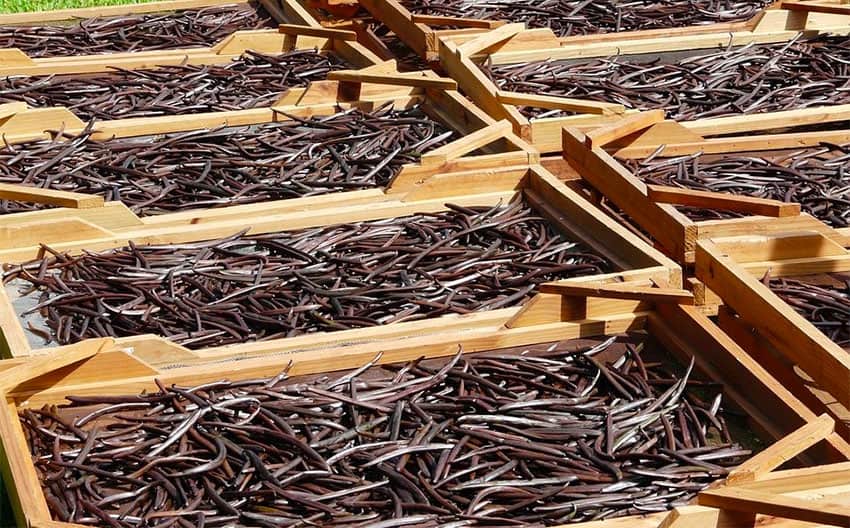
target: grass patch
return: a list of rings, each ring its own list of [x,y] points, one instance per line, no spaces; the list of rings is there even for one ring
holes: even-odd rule
[[[0,3],[0,13],[15,13],[35,11],[61,9],[84,8],[116,5],[142,3],[155,0],[7,0]]]

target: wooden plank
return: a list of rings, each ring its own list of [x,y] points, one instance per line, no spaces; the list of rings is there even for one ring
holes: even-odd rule
[[[509,23],[498,28],[482,34],[469,41],[457,46],[457,51],[464,56],[469,57],[501,43],[513,37],[517,34],[525,29],[525,23]]]
[[[569,296],[594,297],[637,300],[660,303],[688,304],[693,305],[695,300],[691,291],[681,289],[661,288],[626,283],[622,284],[586,285],[574,284],[567,284],[559,282],[548,282],[540,285],[539,292],[557,294]]]
[[[661,267],[669,271],[667,278],[670,287],[681,288],[681,278],[680,269],[667,257],[630,232],[616,221],[601,212],[583,197],[538,165],[531,167],[527,184],[523,190],[526,199],[556,226],[568,234],[576,237],[623,269]]]
[[[389,195],[406,193],[422,183],[436,173],[447,173],[476,170],[485,171],[502,167],[523,165],[527,163],[527,154],[523,152],[509,152],[503,153],[460,158],[438,168],[424,167],[418,164],[411,164],[403,166],[401,170],[391,181],[385,192]]]
[[[280,33],[287,35],[293,35],[297,36],[301,35],[346,41],[357,41],[357,33],[353,31],[349,31],[345,30],[289,24],[280,24],[278,27]]]
[[[528,168],[523,166],[515,167],[508,167],[492,169],[436,174],[417,184],[402,197],[402,201],[412,201],[491,192],[495,190],[517,190],[522,186],[524,179],[528,172]]]
[[[586,148],[584,134],[574,129],[565,128],[563,132],[563,146],[564,158],[594,187],[602,193],[647,231],[667,249],[668,253],[682,260],[687,252],[691,250],[696,239],[696,226],[672,206],[664,204],[658,204],[648,199],[646,185],[601,148]]]
[[[782,438],[764,450],[754,455],[731,472],[726,479],[727,485],[754,481],[764,474],[776,469],[833,433],[835,429],[835,422],[830,416],[823,414],[816,419],[801,427],[792,433]]]
[[[498,139],[502,139],[504,136],[512,131],[512,126],[510,122],[506,120],[502,120],[468,134],[459,139],[430,151],[422,155],[419,162],[425,167],[441,165],[470,153],[487,145]]]
[[[609,125],[602,126],[587,133],[585,137],[585,143],[589,148],[598,147],[603,147],[608,144],[617,140],[661,122],[665,120],[665,114],[663,110],[651,110],[628,115]]]
[[[425,24],[431,26],[454,26],[464,28],[472,28],[493,29],[505,25],[506,21],[492,20],[484,20],[471,18],[417,14],[413,13],[412,16],[413,23]]]
[[[37,187],[29,187],[24,185],[0,183],[0,199],[13,200],[52,205],[62,207],[82,209],[101,207],[105,204],[102,196],[43,188]]]
[[[838,122],[850,119],[850,103],[841,105],[827,106],[755,114],[714,118],[707,118],[682,122],[682,126],[702,136],[725,135],[744,132],[749,132],[797,126]]]
[[[820,233],[814,232],[793,232],[791,233],[766,236],[756,235],[734,237],[715,240],[714,244],[721,251],[732,256],[737,264],[742,264],[760,261],[770,261],[800,258],[806,258],[813,259],[826,256],[846,256],[850,255],[846,249]]]
[[[824,13],[844,15],[850,15],[850,5],[845,4],[813,2],[791,1],[786,0],[781,3],[781,7],[786,10],[819,13]]]
[[[842,417],[846,415],[846,410],[830,396],[826,401],[818,396],[810,379],[801,374],[796,368],[774,350],[760,334],[743,321],[726,306],[721,306],[718,310],[717,325],[756,361],[815,415],[827,413],[837,420],[839,432],[846,438],[850,438],[850,430],[843,424]],[[830,436],[826,442],[835,448],[845,458],[850,459],[850,449],[845,441],[842,445]],[[806,453],[799,460],[811,462],[814,460]],[[811,415],[804,423],[810,422],[815,418]]]
[[[625,113],[625,108],[622,104],[600,102],[580,99],[534,94],[498,90],[498,99],[503,103],[523,106],[527,106],[548,109],[556,109],[574,112],[603,115],[619,115]]]
[[[436,42],[428,42],[431,31],[426,25],[413,21],[413,16],[398,0],[360,0],[360,5],[367,10],[376,19],[381,21],[409,47],[421,57],[428,61],[437,60]]]
[[[64,348],[61,352],[38,356],[16,367],[0,373],[0,391],[5,394],[17,386],[65,367],[88,359],[100,352],[107,350],[115,345],[115,341],[111,338],[100,338],[89,340]]]
[[[427,212],[445,211],[446,198],[413,202],[387,201],[369,207],[359,204],[349,207],[340,207],[275,214],[271,213],[251,218],[237,218],[197,225],[163,226],[145,226],[95,238],[81,238],[71,241],[50,243],[54,250],[75,253],[85,250],[98,251],[125,245],[130,239],[139,244],[164,244],[213,239],[231,235],[248,227],[250,235],[313,227],[332,224],[374,220]],[[508,201],[516,197],[514,190],[467,196],[457,196],[448,201],[464,206],[493,206],[501,201]],[[0,250],[0,261],[17,262],[34,258],[39,254],[39,245]]]
[[[650,184],[647,186],[649,198],[655,202],[712,209],[717,209],[771,217],[777,217],[798,216],[801,211],[799,203],[788,203],[777,200],[736,195],[729,193],[724,193]]]
[[[0,285],[0,338],[0,358],[5,359],[23,355],[29,355],[31,349],[26,335],[14,308],[10,300],[5,285]]]
[[[790,361],[798,365],[822,388],[828,391],[845,407],[850,407],[850,356],[792,308],[727,256],[711,241],[699,241],[696,251],[696,276],[723,298],[725,302],[770,341],[772,345]]]
[[[729,487],[703,491],[699,494],[698,499],[699,504],[732,510],[768,514],[785,518],[837,526],[847,526],[850,522],[850,508],[844,504],[825,500],[811,501],[734,487]]]
[[[50,519],[51,515],[42,491],[40,481],[34,465],[31,460],[29,448],[18,414],[17,406],[14,401],[9,401],[5,394],[0,394],[0,469],[4,482],[9,483],[5,486],[14,511],[18,526],[28,526],[28,519]]]
[[[10,103],[0,104],[0,120],[8,118],[16,114],[27,111],[30,107],[24,102],[14,102]]]
[[[37,129],[38,131],[51,130],[82,129],[85,125],[78,117],[65,107],[52,107],[50,108],[36,108],[14,113],[5,117],[0,123],[0,134],[9,135],[31,132]]]
[[[717,154],[735,152],[775,150],[816,146],[824,142],[841,144],[850,142],[850,130],[828,130],[815,132],[802,132],[782,134],[771,134],[731,137],[727,138],[710,138],[706,140],[696,142],[688,141],[666,144],[663,152],[665,158],[702,152],[706,154]],[[619,158],[630,159],[644,158],[657,150],[657,146],[645,145],[622,148],[617,150],[613,153]]]
[[[13,225],[0,225],[0,248],[24,247],[35,244],[52,244],[75,240],[90,238],[98,238],[106,236],[114,236],[114,233],[110,230],[78,217],[68,216],[65,218],[53,221],[38,221]]]
[[[498,98],[498,88],[481,70],[472,60],[461,54],[453,44],[449,42],[441,41],[439,52],[440,65],[447,74],[456,80],[466,95],[491,117],[495,120],[508,119],[514,125],[514,132],[523,137],[527,137],[530,132],[528,119],[523,116],[515,107],[502,103]]]
[[[336,70],[328,73],[327,79],[343,82],[360,83],[368,83],[385,84],[399,86],[408,86],[448,90],[457,90],[457,83],[452,79],[440,77],[432,77],[425,74],[425,72],[419,72],[388,74],[372,73],[361,73],[360,71],[346,70]]]

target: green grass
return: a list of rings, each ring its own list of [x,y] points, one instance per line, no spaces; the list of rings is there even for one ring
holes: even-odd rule
[[[22,12],[35,11],[59,9],[82,8],[105,6],[138,3],[144,3],[151,0],[5,0],[0,3],[0,13],[18,13]]]

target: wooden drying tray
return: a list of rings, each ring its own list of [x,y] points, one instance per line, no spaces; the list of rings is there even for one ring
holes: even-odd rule
[[[484,62],[495,64],[509,64],[556,59],[590,59],[621,55],[650,54],[705,49],[759,43],[783,42],[795,38],[804,30],[808,37],[820,34],[850,35],[850,16],[818,13],[807,16],[805,12],[769,9],[750,22],[730,24],[736,28],[720,29],[718,25],[573,37],[558,39],[550,29],[523,30],[522,24],[508,24],[484,33],[472,35],[451,35],[438,38],[440,67],[457,81],[461,90],[495,119],[508,119],[513,123],[515,132],[545,153],[559,150],[560,130],[563,126],[592,125],[610,120],[625,109],[619,104],[502,91],[482,71],[478,65]],[[518,111],[516,105],[571,111],[578,115],[530,120]]]
[[[480,170],[469,170],[461,165],[458,172],[447,172],[446,165],[436,164],[433,169],[410,172],[401,175],[386,192],[378,190],[358,191],[305,199],[232,207],[240,213],[223,215],[217,210],[195,211],[191,222],[170,225],[156,223],[83,233],[63,229],[65,240],[55,240],[49,245],[56,250],[76,254],[86,251],[98,251],[121,247],[132,241],[138,245],[180,243],[220,238],[248,228],[251,235],[330,225],[391,218],[419,213],[445,211],[447,203],[469,206],[496,206],[521,195],[557,229],[607,258],[616,272],[572,280],[566,282],[595,283],[623,280],[655,281],[674,289],[682,286],[681,270],[665,257],[609,218],[539,165],[530,165],[526,160],[517,165]],[[495,316],[503,324],[513,326],[544,322],[566,310],[561,304],[561,295],[541,293],[530,300],[525,307],[472,315],[463,318],[433,319],[438,326],[457,324],[469,329],[479,324],[492,325]],[[311,343],[335,343],[375,339],[371,336],[398,335],[425,327],[432,328],[431,323],[413,322],[375,329],[333,332],[274,342],[244,344],[244,351],[273,351],[290,342],[300,349]],[[0,293],[0,325],[4,338],[2,357],[25,356],[47,351],[31,349],[23,326],[3,289]],[[30,236],[30,246],[0,251],[0,262],[12,264],[38,257],[42,236]],[[169,354],[168,361],[183,357]],[[46,224],[56,231],[56,224]]]
[[[342,110],[356,108],[367,112],[388,104],[400,110],[417,104],[430,117],[454,130],[461,138],[445,146],[424,154],[419,163],[403,166],[389,192],[378,189],[339,193],[206,210],[199,209],[140,218],[120,201],[104,202],[100,196],[57,191],[11,184],[0,187],[0,198],[21,200],[60,206],[56,208],[0,215],[0,249],[23,247],[40,242],[49,244],[66,240],[69,232],[78,238],[95,238],[124,230],[192,225],[201,222],[238,220],[247,211],[257,214],[263,210],[296,211],[359,199],[389,199],[389,194],[402,191],[409,182],[423,181],[434,175],[463,171],[480,171],[479,177],[492,169],[540,162],[536,151],[510,132],[510,124],[495,122],[455,91],[371,83],[355,83],[356,98],[350,99],[351,81],[318,81],[305,88],[292,89],[274,107],[236,111],[186,115],[177,120],[170,116],[97,122],[92,137],[95,141],[220,127],[272,123],[297,118],[330,115]],[[15,104],[0,106],[0,132],[9,144],[29,142],[49,137],[43,130],[63,130],[71,135],[84,130],[83,122],[68,125],[75,117],[65,109],[40,109],[15,112]],[[469,155],[477,149],[484,154]]]
[[[719,310],[719,324],[760,359],[762,363],[790,389],[808,387],[808,402],[820,401],[823,408],[843,419],[850,417],[850,353],[835,343],[764,285],[760,280],[769,269],[771,277],[802,277],[850,270],[850,252],[823,233],[808,231],[769,236],[743,236],[700,240],[696,247],[695,276],[725,303]],[[795,371],[795,367],[802,370],[805,376]]]
[[[284,24],[278,29],[269,29],[236,31],[211,47],[145,51],[74,56],[31,58],[18,48],[0,49],[0,76],[19,75],[48,75],[100,73],[113,71],[116,67],[133,70],[185,64],[193,65],[226,64],[241,56],[248,50],[269,54],[277,54],[296,49],[317,49],[335,53],[357,68],[371,66],[382,61],[379,57],[351,38],[352,33],[307,25]]]
[[[66,395],[115,395],[157,390],[154,379],[166,385],[194,385],[220,379],[241,380],[275,375],[291,363],[290,375],[303,375],[357,368],[382,353],[380,363],[400,362],[422,357],[451,357],[461,345],[467,353],[584,337],[614,335],[626,332],[644,330],[659,341],[673,357],[686,364],[693,357],[699,372],[724,384],[726,400],[748,415],[753,427],[767,439],[780,439],[774,446],[751,460],[735,477],[735,485],[781,477],[802,477],[815,471],[807,468],[770,474],[771,469],[802,452],[805,464],[832,463],[827,469],[846,468],[850,448],[841,435],[846,433],[846,428],[814,413],[694,307],[664,302],[653,304],[627,300],[569,297],[569,305],[584,309],[577,312],[555,310],[552,318],[518,326],[495,320],[490,327],[448,328],[442,333],[390,338],[382,342],[297,351],[281,349],[280,354],[246,358],[233,350],[215,360],[198,361],[171,368],[157,367],[141,357],[140,349],[124,341],[99,340],[66,351],[66,355],[0,362],[1,395],[4,404],[0,409],[0,439],[3,448],[2,469],[19,525],[60,528],[71,524],[52,522],[17,415],[18,409],[63,403]],[[654,514],[572,526],[588,528],[643,528],[673,526],[727,527],[730,515],[708,507],[694,505]],[[799,527],[803,525],[758,515],[759,526]]]
[[[712,138],[707,136],[742,133],[843,120],[850,116],[850,104],[836,107],[761,114],[752,116],[703,120],[680,124],[664,120],[659,111],[632,114],[612,124],[589,128],[587,134],[576,128],[564,128],[562,134],[564,158],[587,182],[630,217],[656,240],[673,259],[681,263],[691,263],[694,259],[695,242],[701,239],[749,234],[765,234],[814,229],[841,243],[848,237],[807,214],[800,214],[798,205],[726,194],[664,189],[651,189],[614,157],[642,158],[665,146],[662,156],[676,156],[700,152],[716,154],[775,150],[818,145],[821,141],[850,142],[850,130],[731,136]],[[716,220],[694,221],[678,210],[674,204],[733,210],[748,213],[753,216]],[[645,121],[642,129],[634,130],[627,125],[641,119]]]

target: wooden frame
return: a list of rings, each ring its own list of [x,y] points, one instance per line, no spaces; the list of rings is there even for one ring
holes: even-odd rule
[[[681,270],[670,261],[603,214],[541,166],[529,163],[527,152],[517,151],[513,165],[505,166],[506,157],[455,158],[430,166],[414,166],[402,171],[387,191],[369,190],[233,207],[221,210],[202,210],[180,215],[180,221],[162,216],[144,224],[85,232],[79,228],[86,223],[70,217],[62,221],[67,225],[76,222],[75,233],[49,243],[56,250],[70,252],[95,251],[124,246],[130,239],[138,244],[163,244],[211,239],[249,228],[252,234],[266,233],[341,223],[390,218],[414,213],[446,210],[446,203],[492,206],[521,195],[558,228],[609,259],[618,272],[567,281],[596,284],[628,280],[651,280],[672,288],[681,288]],[[265,353],[283,348],[326,347],[333,343],[372,340],[458,325],[464,329],[492,325],[495,320],[513,327],[545,322],[570,308],[561,304],[561,295],[540,293],[523,307],[414,323],[402,323],[384,328],[335,332],[227,347],[228,353]],[[0,293],[0,325],[4,337],[3,356],[23,356],[47,352],[31,347],[23,327],[3,289]],[[7,263],[21,262],[38,256],[46,231],[58,232],[58,224],[53,220],[32,236],[33,229],[25,224],[19,226],[29,242],[0,252],[0,261]],[[169,351],[164,357],[147,358],[153,365],[161,361],[179,362],[220,352],[191,352],[175,345],[168,345]],[[480,167],[482,162],[491,164],[489,169]],[[150,341],[149,335],[140,341]]]
[[[356,108],[367,112],[388,104],[400,110],[418,104],[424,112],[464,137],[442,148],[425,154],[419,164],[404,167],[393,191],[398,191],[407,179],[432,175],[451,166],[453,171],[493,168],[506,164],[537,162],[539,157],[534,150],[503,126],[497,124],[456,92],[411,86],[396,86],[377,83],[355,83],[356,98],[352,99],[345,81],[316,81],[306,88],[296,88],[289,91],[273,107],[225,112],[190,114],[176,120],[171,116],[123,119],[96,123],[92,135],[93,140],[163,134],[223,126],[238,126],[276,122],[331,114],[348,109]],[[0,215],[0,250],[27,245],[42,236],[45,243],[66,239],[66,233],[88,233],[83,236],[94,236],[116,230],[153,226],[184,225],[199,221],[195,210],[141,218],[120,202],[103,202],[99,196],[76,193],[63,193],[20,185],[0,186],[0,197],[65,206],[58,208]],[[51,137],[45,130],[63,130],[70,135],[83,132],[85,125],[64,109],[35,109],[9,113],[5,121],[0,116],[0,132],[8,144],[17,144]],[[310,207],[314,204],[333,204],[338,199],[325,195],[320,197],[270,202],[267,207],[288,207],[292,210]],[[243,209],[225,207],[209,212],[209,219],[237,218]],[[469,138],[486,131],[495,131],[484,143],[469,144]],[[489,154],[481,156],[467,156],[478,147]],[[360,192],[365,196],[384,196],[384,191]],[[4,105],[0,105],[1,116]]]
[[[702,240],[697,243],[695,270],[696,277],[723,300],[724,306],[720,308],[719,324],[760,359],[787,387],[804,388],[809,392],[808,400],[813,406],[821,399],[820,411],[828,412],[841,419],[846,419],[850,406],[850,353],[836,344],[758,280],[769,270],[771,277],[798,277],[850,270],[850,253],[841,244],[820,232],[803,231],[773,236],[743,236]],[[803,378],[796,368],[806,373]]]
[[[834,122],[845,119],[850,105],[840,105],[832,108],[817,108],[678,123],[671,121],[657,122],[601,147],[588,147],[586,136],[579,128],[565,128],[562,132],[563,156],[573,169],[654,238],[673,259],[681,263],[694,262],[695,241],[715,237],[726,237],[745,234],[767,234],[803,230],[817,231],[839,241],[846,237],[807,214],[800,214],[799,204],[787,204],[771,200],[757,200],[732,194],[706,193],[666,188],[651,188],[614,158],[641,158],[655,153],[656,157],[678,156],[700,152],[712,154],[763,151],[818,145],[821,141],[850,142],[850,129],[819,132],[804,132],[760,135],[749,133],[777,128]],[[751,214],[743,218],[694,221],[675,208],[677,204],[719,208]]]
[[[752,358],[693,307],[665,304],[653,308],[645,303],[610,299],[601,304],[592,298],[571,297],[571,302],[584,306],[587,317],[564,314],[555,321],[511,328],[499,323],[488,328],[388,340],[378,344],[361,344],[261,358],[245,358],[235,354],[216,362],[203,362],[166,369],[158,368],[141,359],[134,351],[122,350],[120,344],[101,339],[99,352],[91,354],[80,353],[53,369],[48,361],[10,360],[0,362],[0,379],[4,379],[0,417],[0,439],[3,449],[2,466],[19,524],[57,528],[73,526],[52,521],[16,414],[19,408],[61,403],[67,394],[122,394],[155,389],[154,379],[166,384],[198,384],[224,377],[235,380],[275,375],[291,362],[290,375],[308,374],[355,368],[374,358],[377,351],[382,351],[381,363],[399,362],[420,357],[443,357],[453,355],[461,345],[467,353],[581,337],[612,335],[644,329],[674,356],[685,363],[694,357],[698,369],[711,378],[724,380],[726,396],[750,416],[756,428],[772,439],[782,439],[764,456],[757,455],[750,467],[762,468],[758,478],[769,478],[762,473],[776,464],[778,450],[782,461],[803,452],[809,462],[835,464],[829,468],[847,467],[850,445],[835,432],[844,425],[836,425],[815,414],[759,366]],[[576,525],[581,528],[693,526],[728,527],[723,512],[702,506],[686,506],[670,512]],[[799,443],[801,427],[808,440]],[[687,521],[698,520],[698,524],[670,524]],[[802,526],[783,522],[781,527]],[[761,514],[759,523],[770,519]],[[789,452],[788,443],[798,446]],[[791,471],[812,473],[813,469]],[[597,306],[590,315],[590,306]]]
[[[560,151],[560,129],[566,126],[597,126],[614,120],[625,111],[621,105],[532,94],[517,94],[500,90],[477,66],[485,61],[498,65],[553,59],[587,59],[610,56],[697,50],[757,43],[762,44],[787,41],[798,36],[801,31],[811,36],[823,33],[843,35],[850,34],[850,15],[815,13],[777,9],[768,9],[751,21],[724,25],[718,24],[680,28],[558,38],[548,29],[535,29],[503,34],[497,39],[491,35],[504,30],[505,25],[488,33],[450,34],[437,38],[440,66],[458,81],[461,90],[494,118],[511,120],[516,133],[531,143],[544,154]],[[574,116],[529,119],[516,109],[516,104],[551,109],[569,110],[578,113]]]

